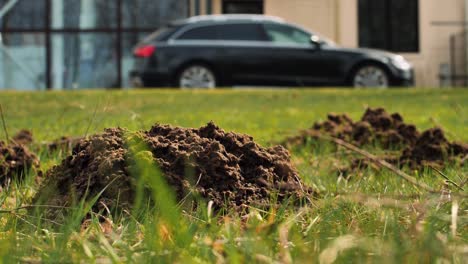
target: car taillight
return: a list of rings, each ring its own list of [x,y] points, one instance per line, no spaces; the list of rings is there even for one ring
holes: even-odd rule
[[[134,55],[137,57],[145,57],[143,58],[150,57],[155,52],[156,48],[155,46],[147,45],[146,46],[142,46],[138,47],[134,50]]]

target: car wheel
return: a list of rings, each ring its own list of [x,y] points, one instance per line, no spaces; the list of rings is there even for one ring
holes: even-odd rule
[[[367,87],[378,88],[389,88],[389,77],[385,69],[379,66],[373,65],[367,65],[361,67],[356,70],[352,78],[352,85],[356,88],[363,88]]]
[[[179,75],[178,80],[178,84],[180,88],[185,89],[204,88],[209,89],[213,89],[216,87],[217,83],[216,77],[214,73],[211,69],[206,66],[198,64],[193,64],[182,69]]]

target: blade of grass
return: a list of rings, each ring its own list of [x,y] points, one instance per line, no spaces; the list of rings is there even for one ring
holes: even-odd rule
[[[0,114],[2,121],[2,123],[6,139],[6,142],[9,142],[9,137],[6,125],[6,122],[4,116],[2,104],[0,104]]]
[[[464,191],[464,189],[463,188],[453,181],[447,176],[442,172],[434,167],[433,166],[429,166],[431,169],[435,171],[440,175],[449,183],[450,183],[459,189],[459,190]]]
[[[99,105],[99,101],[95,106],[93,114],[91,118],[88,123],[88,125],[85,132],[84,137],[85,138],[86,138],[93,123],[96,117],[97,111]]]

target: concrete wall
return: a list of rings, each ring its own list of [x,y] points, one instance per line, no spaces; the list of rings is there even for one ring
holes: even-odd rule
[[[460,25],[456,26],[437,26],[433,22],[448,21],[465,21],[465,0],[419,0],[420,10],[420,53],[402,54],[414,64],[416,71],[416,78],[418,86],[431,87],[435,87],[439,85],[439,72],[440,64],[450,62],[450,48],[449,41],[451,35],[461,32],[464,28]]]
[[[452,34],[461,32],[464,28],[460,25],[456,26],[437,26],[432,22],[443,21],[465,21],[465,0],[419,0],[420,51],[416,53],[402,53],[415,66],[416,78],[416,85],[426,87],[437,87],[439,83],[439,72],[440,64],[449,62],[449,39]],[[358,0],[265,0],[265,14],[282,17],[290,22],[299,24],[334,40],[341,45],[348,47],[358,47]],[[213,0],[213,13],[221,13],[222,0]]]

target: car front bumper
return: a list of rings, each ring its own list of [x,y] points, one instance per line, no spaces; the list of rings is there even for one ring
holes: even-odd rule
[[[396,70],[396,71],[391,81],[391,86],[408,87],[414,86],[415,84],[414,69],[410,68],[412,69],[406,70]]]

